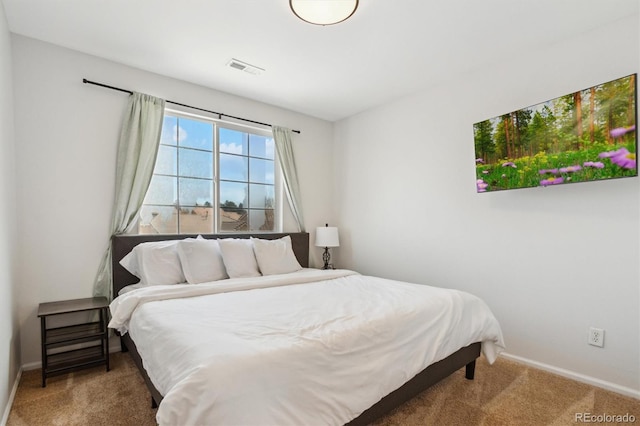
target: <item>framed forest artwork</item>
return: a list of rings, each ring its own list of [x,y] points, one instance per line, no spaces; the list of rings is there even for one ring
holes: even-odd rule
[[[476,189],[479,193],[520,188],[548,186],[638,176],[636,159],[637,145],[637,75],[634,74],[479,122],[474,124]]]

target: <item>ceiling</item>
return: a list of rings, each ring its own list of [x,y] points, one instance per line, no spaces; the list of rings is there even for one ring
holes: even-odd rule
[[[332,26],[316,26],[298,20],[289,9],[287,0],[2,0],[10,31],[138,68],[332,121],[338,120],[425,88],[438,84],[475,69],[579,34],[640,12],[639,0],[360,0],[360,7],[348,21]],[[262,75],[254,75],[225,66],[232,57],[264,69]]]

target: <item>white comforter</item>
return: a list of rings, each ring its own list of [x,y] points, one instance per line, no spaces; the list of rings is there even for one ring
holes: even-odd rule
[[[129,292],[115,299],[111,304],[112,320],[108,326],[132,334],[151,380],[164,397],[156,412],[159,425],[335,425],[347,423],[431,364],[474,342],[481,341],[484,355],[492,363],[504,346],[499,324],[484,302],[468,293],[359,275],[351,271],[304,270],[294,274],[244,279],[233,279],[198,285],[153,286]]]

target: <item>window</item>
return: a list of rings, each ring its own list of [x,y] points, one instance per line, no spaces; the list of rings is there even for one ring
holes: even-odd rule
[[[275,148],[272,133],[220,122],[202,117],[194,117],[166,111],[158,154],[152,179],[141,210],[138,232],[142,234],[175,234],[256,231],[276,231],[276,195]]]

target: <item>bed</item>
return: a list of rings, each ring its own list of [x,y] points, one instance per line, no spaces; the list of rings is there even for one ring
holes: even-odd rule
[[[369,424],[438,381],[464,367],[466,379],[473,379],[475,363],[481,352],[492,362],[504,346],[499,325],[482,300],[466,293],[363,276],[353,271],[327,271],[308,269],[309,233],[269,234],[228,234],[199,236],[211,240],[227,240],[270,241],[277,245],[286,238],[301,270],[261,277],[232,277],[220,281],[137,289],[116,298],[122,289],[139,280],[119,263],[141,243],[195,239],[197,235],[130,235],[113,237],[113,294],[111,327],[120,330],[122,350],[130,353],[149,389],[154,407],[159,405],[157,421],[161,424],[189,423],[262,424]],[[418,299],[435,300],[441,295],[449,306],[435,316],[451,318],[450,324],[437,328],[431,325],[432,319],[413,315],[416,309],[404,309]],[[315,309],[343,319],[335,328],[323,328],[334,321],[324,318],[315,322]],[[431,344],[420,338],[419,349],[412,349],[418,333],[430,334]],[[412,323],[394,325],[397,317],[411,317]],[[192,328],[198,342],[187,339],[187,328]],[[182,325],[175,327],[175,317],[184,317]],[[351,306],[356,299],[365,306]],[[476,323],[482,323],[478,330],[472,330]],[[241,303],[244,311],[234,310]],[[415,297],[414,290],[425,296]]]

